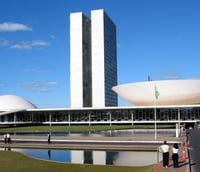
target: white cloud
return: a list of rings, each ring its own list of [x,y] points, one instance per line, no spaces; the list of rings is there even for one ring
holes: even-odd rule
[[[18,84],[18,86],[30,89],[31,90],[37,92],[46,92],[50,90],[46,88],[45,87],[45,83],[41,81],[31,81],[29,82],[23,82]]]
[[[48,42],[41,40],[33,40],[35,41],[25,42],[21,42],[17,44],[12,45],[10,48],[17,49],[32,49],[34,47],[38,47],[47,46],[50,44]]]
[[[45,41],[39,40],[34,40],[36,41],[32,41],[30,44],[33,46],[45,46],[49,45],[49,43]]]
[[[3,22],[5,23],[0,23],[0,32],[8,32],[23,31],[30,31],[33,29],[23,24],[17,23],[7,22]]]
[[[50,38],[55,39],[57,37],[54,35],[50,35]]]
[[[37,87],[42,85],[42,82],[40,81],[33,81],[29,82],[23,82],[18,84],[18,86],[23,87],[34,87],[32,86]]]
[[[33,91],[40,92],[48,92],[50,90],[46,88],[41,88],[37,87],[39,88],[34,88]]]
[[[44,82],[46,81],[32,81],[28,82],[23,82],[18,84],[19,87],[22,87],[30,90],[36,92],[47,92],[52,91],[55,87],[55,86],[59,84],[58,82],[54,81]]]
[[[178,75],[165,75],[164,78],[166,80],[174,80],[182,78]]]
[[[36,69],[24,69],[23,72],[30,73],[28,72],[32,73],[30,72],[35,73],[50,73],[51,71],[50,70]]]
[[[5,40],[0,40],[0,46],[5,46],[9,45],[9,41],[4,39]]]
[[[0,83],[0,87],[4,87],[5,85],[6,84]]]
[[[58,82],[51,81],[51,82],[46,83],[49,85],[58,85]]]
[[[15,44],[10,47],[10,48],[17,49],[31,49],[32,48],[29,44],[25,44],[23,43],[21,44]]]

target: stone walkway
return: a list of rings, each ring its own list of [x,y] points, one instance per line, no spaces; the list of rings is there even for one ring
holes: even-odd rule
[[[137,138],[133,137],[74,137],[52,136],[51,139],[51,144],[48,144],[47,140],[47,136],[28,136],[14,135],[10,138],[12,138],[12,144],[4,144],[3,138],[0,142],[0,147],[8,147],[8,146],[12,148],[34,148],[65,149],[82,149],[111,150],[157,150],[159,146],[163,143],[163,140],[168,140],[168,143],[172,145],[175,142],[179,142],[180,138],[171,137],[169,138],[159,138],[156,140],[152,139],[154,138],[146,137]]]
[[[186,148],[181,146],[180,145],[179,154],[179,168],[174,168],[173,166],[173,162],[171,158],[171,155],[170,157],[169,166],[168,168],[164,168],[162,164],[162,160],[160,163],[159,162],[152,172],[187,172],[188,170],[188,165],[189,167],[187,156],[185,162],[182,158],[182,154],[183,150],[186,151]]]

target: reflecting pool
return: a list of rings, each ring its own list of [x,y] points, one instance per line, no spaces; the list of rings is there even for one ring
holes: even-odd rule
[[[23,153],[29,156],[36,158],[47,160],[70,163],[79,164],[85,164],[104,165],[108,165],[127,166],[144,166],[156,163],[160,160],[161,160],[161,154],[156,151],[107,151],[85,150],[70,150],[42,149],[12,149],[12,151],[22,152]]]
[[[54,136],[62,136],[66,137],[71,136],[78,136],[97,137],[154,137],[155,131],[154,129],[147,129],[149,130],[143,129],[128,129],[126,130],[115,130],[97,131],[92,131],[74,132],[52,132],[51,135]],[[176,136],[176,132],[175,129],[157,129],[157,136],[175,137]],[[33,133],[12,133],[12,134],[17,135],[21,135],[38,136],[47,136],[48,133],[46,132],[35,132]]]

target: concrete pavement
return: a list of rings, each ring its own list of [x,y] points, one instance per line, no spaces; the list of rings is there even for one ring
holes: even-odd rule
[[[200,170],[200,130],[188,130],[188,135],[189,147],[188,149],[190,157],[190,162],[191,166],[190,167],[190,171],[195,172],[199,172]]]
[[[166,137],[159,138],[155,140],[153,139],[155,138],[147,137],[137,137],[139,138],[133,137],[75,137],[71,137],[55,136],[51,137],[51,144],[48,144],[47,139],[47,137],[41,136],[29,136],[13,135],[12,137],[11,135],[12,144],[4,144],[3,138],[0,143],[0,147],[8,147],[8,146],[12,148],[42,148],[47,149],[45,148],[54,149],[81,149],[110,150],[157,150],[159,145],[160,146],[163,142],[163,140],[167,140],[170,145],[171,143],[171,145],[175,142],[181,143],[181,139],[180,138],[170,137],[166,138]]]
[[[182,154],[183,150],[186,151],[187,151],[187,148],[183,146],[180,146],[179,151],[179,168],[174,168],[173,166],[173,162],[171,158],[172,156],[172,154],[170,154],[169,168],[168,166],[168,168],[164,168],[162,164],[162,161],[159,162],[153,170],[152,172],[190,172],[188,171],[189,167],[188,157],[186,157],[186,160],[183,160],[182,158]]]

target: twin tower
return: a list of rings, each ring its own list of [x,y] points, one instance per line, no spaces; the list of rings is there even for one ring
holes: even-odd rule
[[[71,108],[94,107],[117,106],[118,102],[117,94],[113,90],[112,92],[112,87],[117,85],[117,65],[116,26],[105,12],[103,9],[91,11],[91,18],[88,17],[81,12],[73,13],[70,14],[70,95],[70,103]]]

